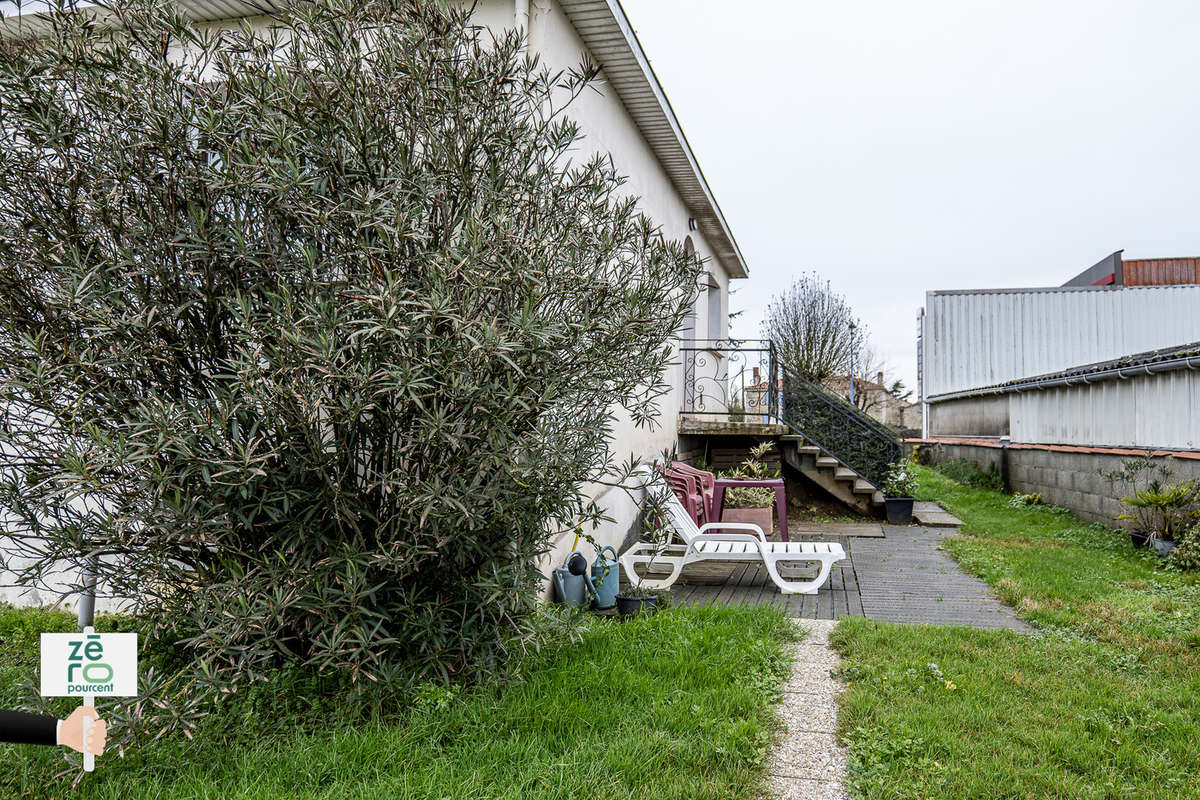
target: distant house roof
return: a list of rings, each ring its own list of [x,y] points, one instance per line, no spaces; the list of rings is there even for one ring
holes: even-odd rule
[[[675,114],[618,0],[557,0],[592,55],[601,66],[605,77],[614,90],[697,222],[697,227],[711,246],[727,273],[734,278],[748,278],[747,265]],[[195,19],[211,21],[269,14],[278,7],[273,0],[175,0],[175,5]],[[18,8],[14,0],[0,0],[0,15],[13,16]],[[36,13],[37,0],[25,0],[22,10],[25,14]],[[81,0],[80,8],[91,4]]]
[[[873,381],[862,377],[854,377],[854,384],[857,391],[887,391],[887,387],[877,381]],[[823,385],[836,391],[848,391],[849,389],[851,380],[849,376],[832,376],[823,381]]]

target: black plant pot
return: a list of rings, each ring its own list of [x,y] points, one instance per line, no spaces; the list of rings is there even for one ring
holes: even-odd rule
[[[889,497],[885,499],[886,514],[888,523],[894,525],[907,525],[912,523],[912,515],[914,502],[914,498],[893,498]]]
[[[616,594],[616,605],[619,613],[624,617],[631,617],[646,613],[651,613],[657,610],[659,599],[658,595],[638,596],[634,597]]]
[[[1146,547],[1149,541],[1149,536],[1145,534],[1131,531],[1129,535],[1132,543],[1135,548]]]

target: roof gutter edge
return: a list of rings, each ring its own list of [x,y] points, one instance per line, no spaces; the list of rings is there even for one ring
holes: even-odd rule
[[[727,240],[735,256],[735,264],[723,264],[732,278],[747,278],[749,274],[745,259],[730,229],[726,219],[708,183],[667,97],[621,5],[619,0],[606,0],[609,10],[629,45],[633,54],[660,106],[662,111],[691,167],[720,227],[719,233]]]
[[[1124,380],[1145,375],[1150,375],[1183,369],[1200,369],[1200,356],[1187,356],[1156,363],[1112,368],[1074,375],[1021,381],[1010,384],[931,395],[926,398],[926,402],[933,403],[990,395],[998,395],[1092,383],[1117,379]]]

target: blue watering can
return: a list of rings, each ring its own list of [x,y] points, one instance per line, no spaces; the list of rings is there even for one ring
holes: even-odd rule
[[[600,557],[592,564],[590,576],[586,576],[588,588],[594,596],[595,605],[597,609],[607,609],[615,606],[619,585],[620,574],[616,551],[612,546],[606,546],[600,552]],[[606,559],[603,554],[607,551],[612,553],[612,559]]]
[[[582,606],[586,601],[586,577],[587,565],[586,558],[578,551],[573,551],[564,562],[562,566],[553,570],[552,578],[558,600],[569,607]]]

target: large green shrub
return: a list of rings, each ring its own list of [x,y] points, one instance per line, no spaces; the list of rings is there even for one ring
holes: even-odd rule
[[[42,36],[0,44],[0,449],[5,455],[0,511],[10,522],[12,554],[36,559],[29,581],[57,562],[81,564],[99,555],[101,582],[117,595],[135,598],[148,637],[175,642],[193,685],[171,697],[204,698],[281,666],[302,666],[367,686],[403,687],[415,680],[469,678],[503,666],[506,644],[530,635],[539,577],[535,562],[555,528],[600,517],[581,489],[619,470],[609,444],[614,414],[624,407],[640,425],[653,421],[672,336],[694,297],[698,263],[639,213],[608,156],[584,157],[579,129],[563,114],[597,72],[592,66],[555,74],[522,55],[519,37],[477,31],[465,12],[428,0],[331,0],[287,6],[266,29],[207,30],[190,23],[163,1],[114,2],[110,16],[58,12]]]

